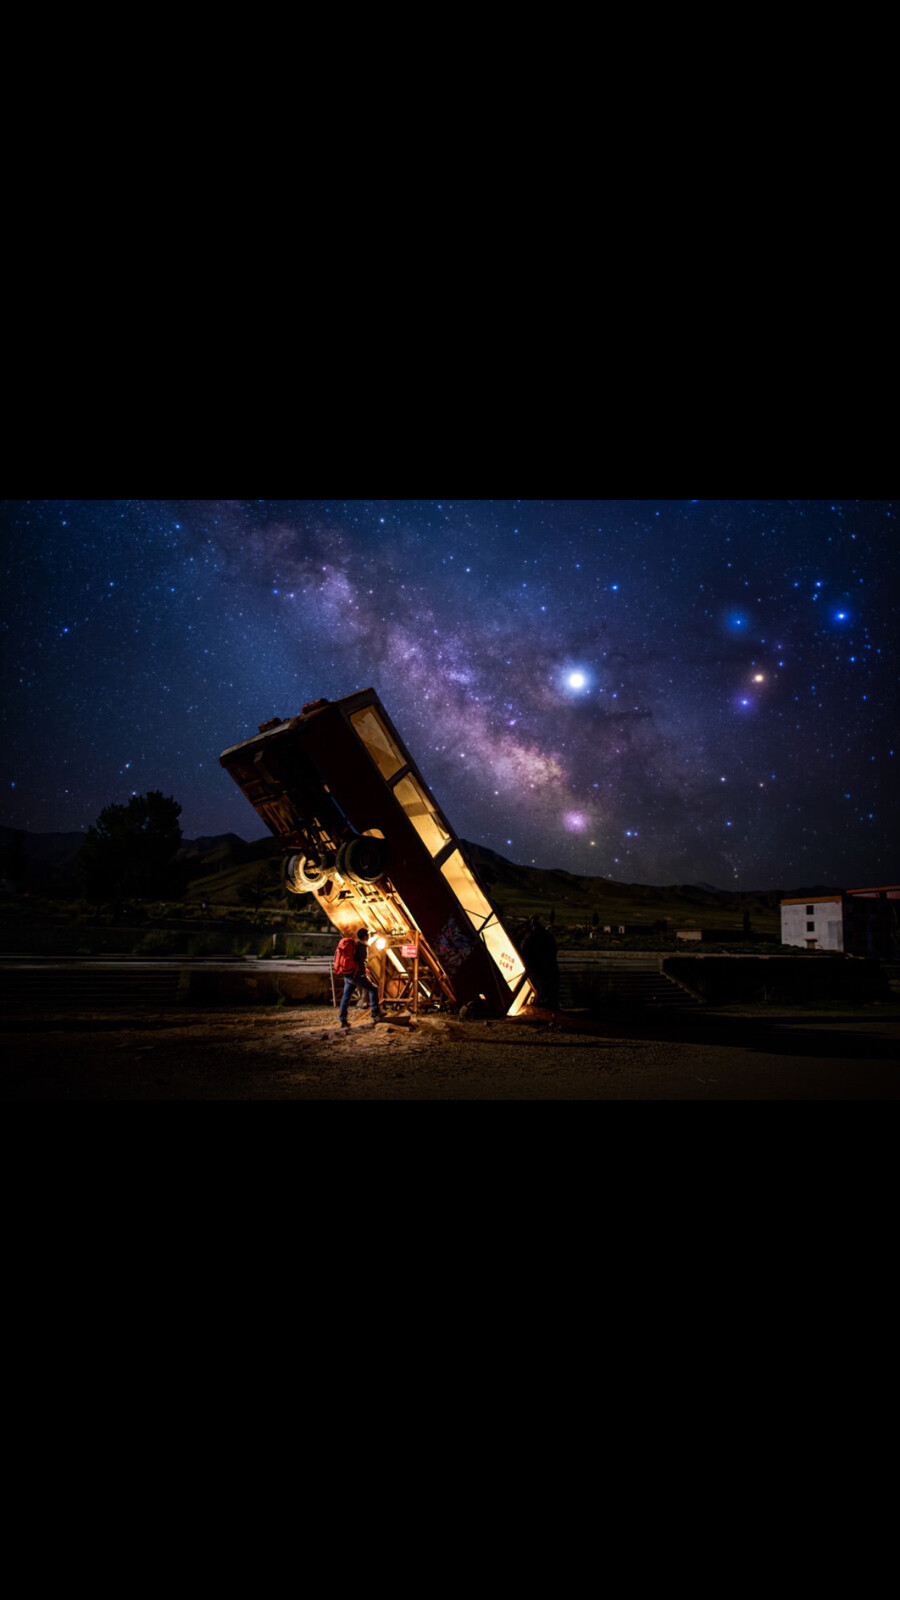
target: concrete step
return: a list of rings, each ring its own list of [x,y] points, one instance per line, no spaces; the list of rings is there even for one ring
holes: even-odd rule
[[[678,983],[657,970],[625,971],[621,968],[598,971],[583,967],[566,969],[560,966],[560,1003],[562,1009],[586,1007],[611,1003],[626,1005],[685,1009],[697,1007],[700,1003]]]
[[[557,956],[559,964],[590,965],[607,965],[615,967],[657,968],[660,957],[659,952],[620,953],[616,952],[583,950],[579,951],[560,950]]]
[[[0,976],[0,1004],[5,1009],[14,1008],[24,1010],[62,1009],[87,1010],[139,1006],[169,1006],[177,1003],[180,972],[176,967],[157,971],[99,970],[71,971],[62,970],[3,972]]]

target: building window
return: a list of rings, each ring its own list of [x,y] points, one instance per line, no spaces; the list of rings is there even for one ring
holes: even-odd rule
[[[814,913],[814,909],[813,905],[807,905],[806,910],[806,915],[811,917]]]
[[[815,926],[814,921],[807,921],[806,926],[806,932],[814,932]]]

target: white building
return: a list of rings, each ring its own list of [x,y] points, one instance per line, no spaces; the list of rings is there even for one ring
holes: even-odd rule
[[[844,951],[844,918],[842,893],[832,895],[805,899],[789,899],[781,901],[781,944],[813,949]]]
[[[873,888],[853,889],[824,896],[786,899],[781,902],[781,944],[813,949],[839,951],[858,956],[896,957],[900,951],[900,884]]]

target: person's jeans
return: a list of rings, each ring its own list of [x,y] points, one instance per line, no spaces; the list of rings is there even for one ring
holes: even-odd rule
[[[344,989],[339,1010],[339,1017],[341,1022],[347,1022],[347,1013],[351,997],[357,986],[368,991],[370,1003],[370,1010],[373,1017],[377,1015],[378,1007],[378,993],[377,986],[366,979],[360,979],[348,976],[344,980]]]

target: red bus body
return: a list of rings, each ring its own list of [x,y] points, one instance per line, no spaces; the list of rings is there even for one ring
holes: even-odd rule
[[[411,996],[418,1003],[458,1007],[478,999],[500,1016],[518,1012],[533,994],[520,954],[504,929],[455,832],[434,799],[376,693],[370,688],[336,701],[316,700],[292,718],[262,724],[258,735],[223,752],[219,759],[284,848],[283,879],[288,890],[300,894],[312,893],[336,929],[343,935],[368,927],[371,961],[385,1003]]]

